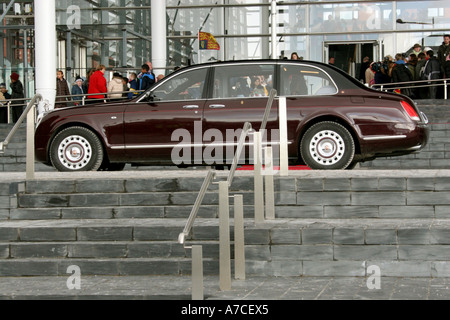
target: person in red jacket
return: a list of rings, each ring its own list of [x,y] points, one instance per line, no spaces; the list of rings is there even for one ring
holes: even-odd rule
[[[99,100],[92,100],[95,99],[105,99],[105,93],[107,93],[107,82],[104,76],[104,75],[106,68],[104,65],[99,65],[96,70],[92,75],[90,78],[89,83],[88,94],[95,94],[93,95],[88,95],[88,99],[91,99],[90,103],[101,102],[103,101]],[[94,95],[97,94],[98,92],[98,95]]]

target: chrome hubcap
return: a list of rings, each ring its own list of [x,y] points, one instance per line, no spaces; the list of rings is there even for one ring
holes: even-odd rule
[[[65,167],[69,169],[74,170],[80,169],[86,166],[89,162],[92,156],[92,149],[90,143],[86,139],[81,136],[76,135],[72,135],[64,139],[60,144],[58,150],[58,156],[61,162]]]
[[[325,130],[319,132],[315,134],[310,143],[309,149],[313,159],[318,163],[325,165],[331,165],[335,164],[341,160],[344,155],[345,151],[345,144],[341,136],[333,131]]]

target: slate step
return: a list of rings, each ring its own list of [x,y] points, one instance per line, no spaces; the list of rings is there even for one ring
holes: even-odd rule
[[[407,219],[430,218],[443,219],[450,218],[450,205],[428,205],[422,204],[408,205],[385,205],[381,203],[377,205],[333,205],[329,204],[323,205],[277,205],[275,209],[276,219],[287,219],[291,218],[306,219],[356,219],[364,218],[385,219]],[[187,220],[192,209],[192,205],[175,206],[144,206],[90,207],[13,208],[9,210],[8,214],[3,217],[4,220],[20,220],[97,219],[147,219],[151,218],[164,219],[180,218]],[[219,212],[219,205],[205,205],[200,207],[197,218],[218,218]],[[244,205],[244,217],[248,219],[254,218],[254,205]],[[230,216],[233,217],[234,209],[231,201],[230,206]]]
[[[63,242],[30,242],[22,241],[20,242],[0,242],[0,259],[25,259],[32,258],[55,259],[92,259],[115,258],[191,258],[191,250],[185,248],[180,244],[174,241],[85,241]],[[203,246],[203,257],[208,258],[218,258],[219,246],[218,241],[191,241],[188,245],[195,244]]]
[[[148,258],[106,259],[33,259],[29,259],[12,259],[0,260],[0,277],[39,276],[58,276],[67,275],[69,266],[78,266],[83,275],[113,275],[117,276],[132,275],[183,275],[191,273],[191,259],[169,258]],[[217,274],[218,266],[218,262],[212,261],[212,264],[205,257],[204,262],[204,268],[205,274]]]
[[[450,244],[450,237],[446,238],[446,234],[450,235],[450,219],[367,219],[283,219],[267,220],[263,223],[254,224],[253,219],[245,219],[246,244],[267,244],[288,243],[299,244],[311,242],[315,244],[408,244],[403,241],[414,241],[419,244]],[[172,241],[176,243],[179,235],[183,230],[187,219],[117,219],[103,220],[99,219],[83,220],[59,220],[35,220],[5,221],[0,224],[0,241],[9,243],[32,242],[41,242],[114,241]],[[218,241],[218,219],[212,219],[202,218],[195,221],[189,241]],[[233,219],[230,219],[230,232],[233,236]],[[406,238],[412,233],[416,236],[416,240]],[[314,236],[318,237],[314,242]]]
[[[300,275],[311,276],[366,276],[364,266],[374,263],[381,266],[387,276],[431,276],[450,276],[450,268],[446,266],[450,259],[450,219],[325,219],[319,222],[314,219],[279,219],[255,225],[251,220],[245,223],[245,245],[247,274],[296,276]],[[111,220],[93,220],[9,221],[0,226],[0,276],[45,276],[66,275],[68,266],[75,265],[86,275],[173,275],[189,274],[191,270],[190,253],[175,241],[184,224],[184,219],[125,219]],[[198,219],[188,243],[198,243],[204,246],[204,263],[205,275],[218,274],[218,230],[217,219]],[[233,240],[233,230],[231,225],[230,233]]]

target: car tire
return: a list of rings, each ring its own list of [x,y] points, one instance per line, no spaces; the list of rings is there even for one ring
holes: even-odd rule
[[[58,133],[53,140],[50,147],[50,159],[53,166],[59,171],[63,171],[67,172],[74,171],[97,171],[100,167],[103,161],[104,155],[102,144],[99,138],[89,129],[82,127],[69,127]]]
[[[301,156],[307,166],[312,169],[323,170],[341,170],[345,169],[351,164],[355,154],[355,144],[352,136],[348,130],[343,126],[335,122],[329,121],[324,121],[313,125],[306,131],[301,140],[300,148]]]

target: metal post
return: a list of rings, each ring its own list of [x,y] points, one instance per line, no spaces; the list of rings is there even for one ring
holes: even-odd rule
[[[203,262],[202,245],[193,245],[192,248],[192,300],[203,300],[204,298],[203,273]]]
[[[265,218],[269,220],[275,220],[275,210],[274,187],[274,183],[273,174],[274,176],[273,162],[272,147],[265,147],[265,168],[264,172],[265,188]]]
[[[279,117],[280,139],[280,176],[288,176],[288,149],[287,138],[288,140],[287,133],[287,116],[286,97],[280,97],[279,102]]]
[[[447,89],[448,91],[447,86],[447,80],[444,80],[444,99],[447,99]]]
[[[264,222],[264,205],[263,188],[262,165],[262,136],[261,132],[255,132],[254,135],[254,207],[255,223],[259,223]]]
[[[34,140],[35,118],[35,108],[34,106],[27,112],[27,121],[26,130],[27,134],[26,141],[26,180],[35,179],[35,153]]]
[[[271,7],[271,43],[272,49],[271,58],[276,60],[277,56],[277,2],[276,0],[272,0]]]
[[[72,59],[72,34],[70,30],[69,29],[66,33],[66,80],[68,84],[72,84],[72,64],[73,66]],[[71,89],[71,85],[69,88]]]
[[[127,67],[127,31],[128,30],[124,29],[122,31],[122,67]]]
[[[8,124],[11,123],[12,119],[11,121],[11,102],[10,100],[7,104],[7,122]]]
[[[235,279],[240,280],[245,280],[245,249],[244,226],[243,199],[243,195],[234,195],[234,241],[235,263]]]
[[[29,91],[28,93],[29,88],[28,79],[28,40],[27,42],[28,34],[26,28],[23,32],[23,68],[24,80],[23,87],[25,95],[25,97],[29,97]]]
[[[230,234],[229,211],[229,189],[227,181],[220,181],[219,184],[219,266],[220,288],[223,291],[227,290],[231,290],[231,269],[230,246]]]

